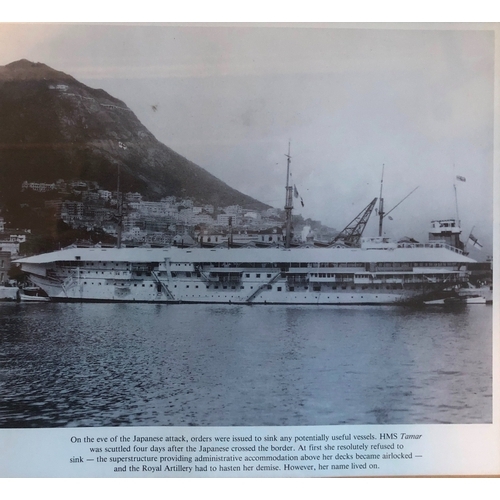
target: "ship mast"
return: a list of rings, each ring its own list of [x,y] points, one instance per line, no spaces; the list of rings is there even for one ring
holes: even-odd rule
[[[289,182],[291,157],[290,154],[290,141],[289,143],[288,150],[288,154],[284,155],[287,157],[287,166],[286,189],[286,198],[285,205],[286,227],[285,248],[290,248],[291,238],[292,215],[293,205],[293,189]]]
[[[459,217],[458,200],[456,184],[456,182],[455,181],[453,185],[454,189],[455,199],[456,217],[456,222],[458,227],[462,226],[461,225],[461,222]]]
[[[118,220],[117,231],[117,248],[121,248],[122,231],[123,215],[122,211],[123,207],[123,199],[120,192],[120,163],[118,163],[117,168],[118,169],[117,176],[117,216]],[[119,141],[118,143],[118,147],[124,150],[127,150],[127,146],[123,143]]]
[[[459,214],[458,198],[456,182],[457,179],[464,180],[465,182],[465,179],[461,177],[456,175],[455,164],[454,162],[453,165],[453,180],[454,198],[455,202],[456,218],[456,223],[459,228],[461,225]]]
[[[414,192],[419,186],[415,188],[406,196],[398,203],[391,209],[387,212],[384,212],[384,201],[382,195],[383,182],[384,168],[385,165],[383,165],[381,183],[380,191],[379,206],[378,212],[379,220],[379,237],[383,236],[382,235],[383,229],[383,219],[388,216],[394,210]],[[390,216],[389,219],[392,220]]]
[[[379,204],[378,214],[379,216],[379,237],[383,236],[382,235],[383,228],[384,208],[384,201],[382,195],[383,185],[384,167],[384,163],[383,165],[381,181],[380,189]]]
[[[117,185],[117,196],[116,194],[117,202],[117,211],[118,215],[117,232],[117,248],[121,248],[122,230],[122,208],[120,192],[120,164],[118,164]]]

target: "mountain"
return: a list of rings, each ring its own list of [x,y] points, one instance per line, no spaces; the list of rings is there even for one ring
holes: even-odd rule
[[[34,63],[24,59],[0,67],[0,196],[6,201],[18,195],[23,181],[38,182],[53,182],[59,179],[97,181],[103,189],[116,190],[118,166],[123,191],[140,192],[146,199],[157,200],[164,196],[172,195],[218,206],[237,204],[262,210],[268,206],[234,189],[157,140],[141,123],[125,103],[113,97],[103,90],[90,88],[69,75],[41,63]]]

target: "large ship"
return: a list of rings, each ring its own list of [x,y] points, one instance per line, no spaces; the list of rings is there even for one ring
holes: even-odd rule
[[[298,193],[290,183],[290,156],[288,152],[285,213],[286,219],[284,245],[271,248],[215,248],[122,248],[119,238],[116,248],[70,248],[17,260],[34,284],[44,290],[50,299],[65,301],[89,301],[187,303],[276,304],[400,304],[420,302],[431,299],[444,290],[454,290],[468,281],[467,265],[475,261],[465,255],[459,238],[460,229],[454,220],[433,221],[429,236],[429,243],[422,244],[410,239],[394,242],[382,236],[382,220],[388,213],[383,210],[382,186],[379,204],[379,237],[362,238],[363,231],[378,198],[375,198],[327,247],[294,247],[292,239],[292,220],[293,198]]]
[[[409,243],[394,243],[383,237],[362,238],[359,249],[337,246],[330,248],[218,248],[214,249],[194,248],[70,248],[19,260],[23,270],[29,274],[32,282],[44,290],[51,299],[71,301],[94,301],[261,304],[385,304],[422,302],[437,292],[459,286],[468,279],[467,264],[473,261],[460,250],[438,239],[427,244]]]

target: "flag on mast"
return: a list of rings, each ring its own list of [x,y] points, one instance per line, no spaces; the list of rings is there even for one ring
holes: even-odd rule
[[[471,240],[473,246],[478,246],[480,248],[484,247],[483,246],[478,240],[471,232],[469,236],[469,240]]]
[[[304,207],[304,203],[302,198],[299,194],[298,190],[297,189],[295,184],[293,187],[294,192],[294,196],[295,198],[299,198],[300,196],[300,200],[302,207]]]
[[[466,182],[466,178],[462,176],[458,175],[457,174],[456,179],[462,182]]]

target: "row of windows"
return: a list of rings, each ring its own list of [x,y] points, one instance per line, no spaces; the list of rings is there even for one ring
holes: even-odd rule
[[[256,267],[261,268],[296,267],[362,267],[371,262],[275,262],[236,262],[199,262],[194,265],[202,266],[223,267],[223,268],[234,267],[252,268]],[[135,268],[145,268],[151,266],[158,266],[159,262],[138,263],[134,262],[114,261],[80,261],[83,266],[128,266],[132,265]],[[430,265],[448,265],[451,263],[445,262],[409,262],[392,262],[372,262],[378,266],[419,266],[427,264]],[[58,261],[57,264],[61,266],[75,266],[75,261]],[[174,262],[171,266],[190,266],[194,263],[188,262]]]
[[[216,268],[260,268],[258,269],[272,268],[287,269],[291,267],[300,268],[338,267],[365,267],[367,263],[361,262],[328,263],[295,262],[277,263],[263,263],[259,262],[255,263],[249,262],[216,262],[212,263],[198,263],[197,266],[210,266]]]
[[[273,268],[287,269],[291,267],[308,268],[364,268],[368,265],[374,265],[380,268],[400,268],[423,267],[441,267],[456,266],[460,263],[446,262],[378,262],[374,263],[360,262],[351,262],[327,263],[323,262],[317,263],[255,263],[247,262],[243,263],[231,262],[215,262],[211,263],[196,264],[198,266],[205,267],[209,266],[217,268]],[[113,271],[115,267],[128,269],[132,263],[120,262],[100,262],[86,261],[81,263],[87,267],[111,267]],[[137,271],[149,271],[152,267],[157,267],[160,263],[151,263],[146,265],[136,264],[132,264],[132,270]],[[74,267],[74,261],[61,261],[57,263],[62,267]],[[191,264],[180,263],[176,263],[172,266],[191,266]]]
[[[305,263],[296,262],[298,263],[213,263],[197,264],[208,266],[229,268],[233,267],[248,268],[268,268],[266,267],[282,268],[286,269],[291,267],[298,268],[364,268],[368,265],[374,265],[378,267],[398,268],[421,267],[440,267],[455,266],[460,264],[453,262],[377,262],[373,263],[367,262],[342,262],[334,263],[335,262],[324,263],[326,262],[314,263],[309,262]]]
[[[399,284],[394,284],[390,285],[386,285],[385,289],[401,289],[403,285]],[[313,291],[317,292],[321,292],[321,286],[316,285],[312,287]],[[212,285],[206,285],[206,289],[219,289],[218,285],[210,286]],[[116,283],[116,282],[112,284],[115,286],[126,286],[126,283]],[[275,290],[279,292],[283,290],[282,286],[277,286]],[[378,290],[384,288],[384,287],[377,285],[372,288]],[[345,284],[339,288],[345,291],[348,287]],[[295,291],[295,286],[289,286],[288,289],[290,291]],[[273,289],[272,285],[268,285],[267,287],[268,291]],[[353,285],[349,288],[356,291],[357,287]],[[371,288],[366,286],[362,286],[361,289],[364,290]],[[338,286],[332,286],[331,289],[333,290],[337,290]],[[229,288],[235,290],[237,288],[234,285]],[[228,289],[228,286],[222,286],[221,289]],[[88,285],[88,281],[83,281],[84,285]],[[154,284],[150,283],[148,287],[154,287]],[[199,285],[195,285],[195,289],[199,289]],[[308,286],[304,286],[304,290],[308,290]],[[102,282],[97,282],[97,285],[102,285]],[[146,287],[146,284],[141,284],[141,287]],[[138,286],[138,284],[133,284],[134,288]],[[185,288],[190,288],[190,285],[186,285]],[[240,286],[239,289],[244,289],[244,286]],[[95,284],[94,282],[90,282],[91,286]],[[254,287],[250,286],[251,291]],[[177,285],[174,285],[174,288],[177,288]]]

